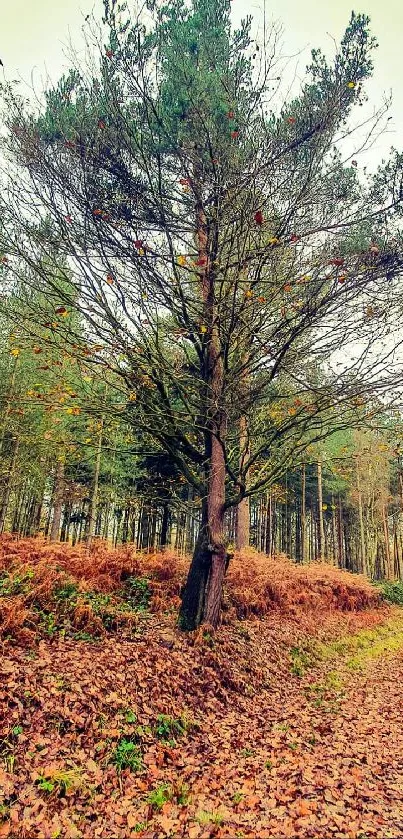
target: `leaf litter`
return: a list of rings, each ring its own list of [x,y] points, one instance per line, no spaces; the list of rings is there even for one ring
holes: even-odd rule
[[[79,640],[60,630],[45,636],[36,626],[16,624],[33,634],[3,640],[0,687],[0,838],[55,839],[192,837],[196,839],[211,837],[335,837],[339,839],[396,839],[403,834],[403,742],[401,737],[403,617],[401,611],[381,604],[366,581],[327,566],[294,569],[289,563],[248,553],[248,580],[242,563],[235,561],[228,581],[223,625],[215,634],[206,628],[184,636],[175,626],[178,589],[187,565],[174,555],[141,556],[102,547],[84,564],[82,551],[63,546],[46,546],[33,539],[7,546],[1,541],[1,568],[15,576],[25,568],[36,569],[46,561],[52,575],[52,560],[75,582],[85,578],[89,587],[117,592],[125,575],[148,575],[152,591],[151,607],[126,637],[114,624],[92,640]],[[32,591],[46,582],[44,573],[28,581],[27,591],[4,596],[9,605],[14,598],[32,597]],[[29,613],[33,601],[21,604]]]

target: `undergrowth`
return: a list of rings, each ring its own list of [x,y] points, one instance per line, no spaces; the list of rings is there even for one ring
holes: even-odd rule
[[[382,599],[391,604],[403,606],[403,581],[396,580],[394,581],[388,581],[376,582],[375,585],[379,589]]]
[[[312,638],[299,646],[290,649],[290,672],[294,675],[301,677],[322,662],[332,662],[342,661],[346,667],[352,670],[361,670],[372,659],[393,653],[403,648],[403,624],[401,619],[396,618],[369,628],[362,629],[355,634],[343,636],[337,639],[324,643]],[[337,682],[337,674],[333,673],[334,678]],[[336,687],[327,683],[327,687]],[[327,677],[332,679],[332,672]]]
[[[83,545],[73,546],[61,543],[50,544],[41,538],[16,540],[7,533],[0,537],[0,635],[3,639],[29,643],[41,637],[52,638],[59,635],[90,642],[101,639],[107,634],[131,635],[141,633],[143,622],[151,612],[176,612],[180,603],[180,592],[188,570],[189,560],[169,552],[138,554],[131,545],[113,549],[100,542],[88,553]],[[223,623],[229,623],[248,618],[261,618],[270,613],[280,613],[306,622],[331,613],[361,611],[381,604],[387,588],[382,593],[364,578],[325,564],[314,563],[309,566],[297,566],[284,557],[274,558],[249,550],[233,556],[226,580],[226,595],[223,607]],[[302,666],[297,652],[293,660],[294,673]],[[398,584],[389,584],[387,591],[397,591]]]

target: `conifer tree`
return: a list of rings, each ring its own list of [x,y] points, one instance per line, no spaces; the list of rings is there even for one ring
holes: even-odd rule
[[[94,364],[107,364],[126,385],[125,419],[166,452],[202,502],[201,528],[183,596],[180,625],[191,630],[203,620],[216,627],[228,558],[224,532],[225,511],[260,491],[282,473],[290,459],[300,460],[309,441],[324,438],[335,425],[347,423],[364,391],[375,385],[382,392],[396,375],[375,340],[389,330],[394,309],[398,304],[397,282],[402,260],[393,220],[400,207],[402,158],[397,152],[364,184],[357,176],[356,161],[343,161],[343,140],[354,106],[363,101],[365,80],[371,75],[374,44],[367,16],[353,14],[332,64],[316,49],[298,96],[275,109],[271,104],[274,72],[272,46],[253,42],[250,17],[234,32],[231,27],[230,0],[172,0],[165,4],[149,0],[143,12],[106,0],[102,27],[94,35],[94,52],[101,44],[97,59],[75,68],[47,93],[40,113],[31,113],[11,88],[3,88],[9,134],[4,143],[9,162],[2,199],[1,235],[10,269],[16,273],[24,263],[49,284],[43,258],[66,257],[74,291],[64,293],[64,306],[75,306],[84,321]],[[358,361],[349,361],[349,344],[358,341],[362,350]],[[332,366],[333,352],[343,347],[342,368]],[[317,376],[324,363],[327,375]]]

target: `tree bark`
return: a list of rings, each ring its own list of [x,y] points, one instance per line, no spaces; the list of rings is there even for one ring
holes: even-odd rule
[[[322,475],[322,462],[318,460],[317,467],[318,502],[318,556],[320,559],[325,558],[325,535],[324,530],[323,507]]]
[[[236,546],[237,550],[241,550],[249,546],[250,538],[250,504],[249,497],[241,500],[237,508],[236,533]],[[243,469],[244,463],[249,457],[249,441],[247,420],[245,416],[241,416],[240,423],[240,469]]]
[[[0,511],[0,533],[3,531],[9,503],[12,487],[12,483],[16,466],[19,447],[19,439],[15,439],[15,443],[12,458],[3,492],[3,496]]]
[[[224,376],[224,365],[217,320],[215,316],[215,272],[214,263],[217,244],[214,240],[217,230],[213,233],[211,261],[208,251],[207,221],[201,202],[196,211],[196,237],[200,260],[205,266],[201,281],[201,288],[206,330],[202,339],[203,357],[202,365],[203,383],[201,394],[201,415],[204,421],[206,462],[205,470],[207,497],[202,514],[202,526],[183,595],[179,621],[182,628],[194,629],[203,621],[216,627],[219,620],[223,585],[227,562],[227,555],[224,534],[225,492],[225,460],[223,447],[226,437],[226,416],[223,404]]]
[[[338,500],[338,563],[340,568],[344,568],[343,545],[343,514],[342,501],[339,493]]]
[[[366,552],[365,535],[363,514],[361,486],[360,479],[358,459],[356,459],[356,476],[357,490],[358,512],[359,520],[360,542],[361,566],[362,573],[368,574],[368,571],[366,559]]]
[[[302,465],[301,484],[301,560],[302,564],[305,564],[307,560],[306,541],[307,543],[306,535],[307,537],[306,528],[306,468],[305,463]]]
[[[209,519],[207,501],[203,499],[200,529],[186,583],[182,595],[182,600],[179,618],[179,624],[182,630],[192,630],[199,626],[203,618],[206,592],[211,566],[211,552],[209,548],[209,531],[208,525]]]
[[[94,532],[94,526],[96,518],[96,512],[98,496],[99,479],[101,462],[104,421],[103,415],[100,422],[97,449],[94,477],[93,485],[90,504],[86,536],[87,550],[89,551],[91,548]]]
[[[167,501],[165,501],[163,507],[163,511],[161,528],[160,537],[160,546],[162,549],[166,548],[168,540],[169,513],[169,505]]]
[[[389,532],[388,527],[388,522],[385,505],[383,503],[382,508],[382,521],[384,538],[385,548],[385,575],[387,579],[392,579],[393,575],[391,571],[390,552]]]
[[[53,500],[53,515],[50,536],[50,542],[54,542],[58,540],[59,536],[60,527],[63,503],[64,487],[64,460],[58,460],[56,467]]]
[[[272,497],[270,492],[268,492],[267,499],[266,523],[265,546],[265,550],[266,554],[270,555],[272,548],[272,533],[273,529],[272,524]]]

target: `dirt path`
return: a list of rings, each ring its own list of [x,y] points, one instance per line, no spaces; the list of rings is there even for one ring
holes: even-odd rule
[[[204,839],[214,836],[265,839],[280,837],[319,837],[395,839],[403,835],[403,619],[397,612],[393,623],[379,635],[378,630],[362,632],[344,645],[327,644],[318,660],[308,648],[295,646],[290,656],[293,629],[284,624],[279,631],[268,623],[222,630],[220,640],[209,642],[201,649],[163,629],[151,626],[147,637],[130,644],[109,639],[99,645],[71,642],[42,642],[36,654],[23,649],[10,650],[3,660],[0,705],[3,716],[0,836],[28,839],[133,839],[137,837],[186,837]],[[143,760],[141,772],[117,771],[110,758],[123,738],[140,742]],[[180,718],[186,731],[158,734],[162,713],[167,727]],[[61,772],[70,773],[71,786],[60,781]]]

